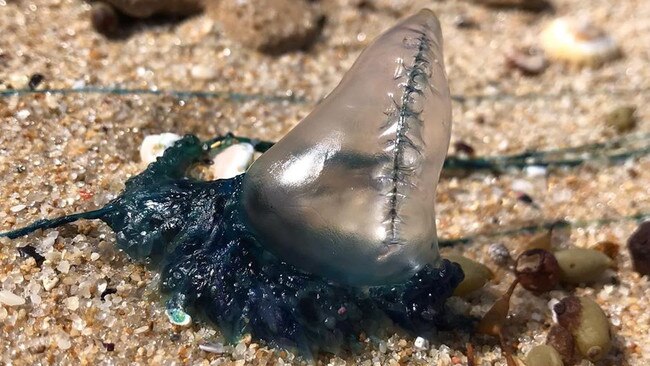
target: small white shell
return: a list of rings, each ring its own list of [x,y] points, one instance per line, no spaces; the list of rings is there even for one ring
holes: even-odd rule
[[[146,164],[150,164],[163,154],[164,150],[173,145],[177,141],[181,139],[181,136],[173,133],[160,133],[162,134],[150,135],[145,137],[140,147],[140,157],[142,162]]]
[[[212,160],[212,164],[210,168],[214,179],[228,179],[244,173],[252,163],[255,151],[253,145],[246,143],[240,143],[228,147],[216,155]]]
[[[567,62],[581,66],[585,65],[594,66],[600,65],[604,62],[615,58],[620,55],[620,50],[615,40],[587,19],[580,19],[558,18],[551,22],[541,33],[541,44],[546,54],[549,58]]]

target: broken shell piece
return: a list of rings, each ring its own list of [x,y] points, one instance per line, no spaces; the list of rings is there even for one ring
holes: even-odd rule
[[[541,44],[548,57],[556,60],[565,61],[578,65],[596,66],[620,56],[620,51],[616,41],[588,20],[584,19],[578,20],[566,18],[558,18],[551,22],[541,33]]]
[[[146,164],[150,164],[163,154],[164,150],[171,146],[182,137],[173,133],[160,133],[162,134],[150,135],[145,137],[140,147],[140,157],[142,162]]]
[[[216,155],[212,160],[212,164],[210,168],[213,175],[213,179],[229,179],[245,172],[253,161],[255,151],[253,145],[246,143],[240,143],[227,147]]]

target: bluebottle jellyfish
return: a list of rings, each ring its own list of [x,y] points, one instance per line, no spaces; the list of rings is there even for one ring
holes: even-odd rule
[[[387,30],[365,49],[334,91],[277,144],[252,143],[262,154],[245,173],[232,178],[209,181],[192,178],[187,170],[203,161],[209,153],[240,140],[230,134],[205,142],[190,134],[182,138],[138,175],[128,180],[121,195],[98,210],[35,222],[24,228],[0,234],[12,238],[82,219],[98,219],[109,225],[116,234],[117,246],[135,260],[145,261],[161,272],[161,288],[170,318],[181,323],[191,314],[215,324],[231,342],[248,332],[274,346],[309,352],[315,350],[335,352],[352,347],[359,332],[373,332],[387,318],[407,330],[425,334],[453,323],[444,304],[464,276],[459,266],[439,257],[434,206],[436,187],[449,144],[451,124],[450,98],[443,61],[441,27],[433,12],[424,9]]]

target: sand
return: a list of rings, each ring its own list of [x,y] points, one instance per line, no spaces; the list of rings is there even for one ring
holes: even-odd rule
[[[89,6],[75,0],[0,1],[0,89],[23,88],[35,72],[46,77],[38,88],[116,87],[133,89],[222,91],[292,97],[289,101],[200,97],[179,98],[171,95],[33,94],[0,97],[0,232],[35,220],[95,208],[119,194],[125,180],[143,169],[137,150],[145,135],[162,132],[193,133],[205,138],[228,132],[276,141],[312,109],[314,105],[334,87],[365,45],[399,18],[427,5],[440,16],[445,38],[445,59],[453,95],[466,97],[465,103],[455,102],[453,140],[469,143],[479,155],[503,154],[608,141],[618,135],[605,126],[604,116],[619,105],[636,105],[639,124],[632,133],[650,132],[648,103],[650,7],[643,1],[554,1],[555,14],[486,8],[467,1],[376,1],[376,6],[357,8],[358,1],[328,0],[324,32],[309,51],[269,56],[250,51],[224,36],[219,24],[204,14],[174,23],[138,23],[125,39],[107,40],[90,28]],[[0,288],[25,299],[24,305],[0,305],[0,363],[20,365],[49,364],[270,364],[299,363],[297,356],[269,348],[249,338],[234,346],[223,346],[217,353],[200,350],[199,345],[221,343],[218,330],[198,323],[186,328],[170,325],[156,292],[156,274],[114,249],[114,236],[106,226],[95,222],[84,222],[14,240],[0,239]],[[443,178],[438,190],[439,236],[456,238],[554,220],[586,221],[604,218],[615,219],[611,224],[575,227],[554,245],[590,247],[605,239],[624,244],[637,223],[619,218],[649,211],[650,158],[644,157],[618,164],[590,164],[575,168],[551,169],[541,176],[525,170],[496,175],[483,172]],[[628,254],[622,244],[617,268],[587,287],[564,287],[538,297],[517,289],[506,333],[521,358],[536,344],[543,343],[552,322],[548,302],[572,293],[594,297],[609,316],[615,333],[615,347],[600,365],[645,365],[650,363],[650,281],[632,271]],[[511,48],[536,46],[541,28],[555,16],[587,14],[620,42],[624,56],[599,68],[574,68],[555,62],[540,76],[528,77],[506,68],[504,57]],[[331,365],[467,364],[465,343],[474,343],[478,365],[506,365],[496,340],[467,334],[441,333],[427,344],[401,332],[387,339],[367,338],[363,352],[353,355],[322,355],[317,362]],[[488,256],[488,245],[500,242],[516,254],[530,235],[484,236],[454,249],[484,263],[498,273],[495,281],[468,299],[451,299],[454,306],[480,317],[513,278]],[[39,268],[34,260],[21,258],[15,246],[33,245],[46,259]],[[476,19],[479,29],[459,29],[454,24],[460,14]],[[524,189],[534,199],[536,206],[518,200],[516,191]]]

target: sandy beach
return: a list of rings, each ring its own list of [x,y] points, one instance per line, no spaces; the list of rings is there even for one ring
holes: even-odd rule
[[[38,219],[98,208],[119,194],[126,180],[144,169],[138,149],[145,135],[165,132],[190,133],[206,139],[226,132],[277,142],[334,88],[365,46],[397,20],[424,7],[434,10],[442,23],[446,66],[453,100],[452,154],[460,142],[472,147],[478,157],[558,149],[650,133],[650,3],[642,0],[551,1],[555,10],[538,12],[484,6],[471,1],[321,0],[319,5],[325,19],[321,33],[308,50],[271,55],[248,49],[225,35],[221,23],[207,13],[176,21],[135,21],[125,38],[108,39],[91,28],[89,4],[76,0],[0,0],[0,179],[0,232],[25,225]],[[575,224],[553,240],[556,247],[593,247],[605,239],[619,244],[617,266],[589,286],[563,286],[537,297],[519,287],[514,295],[506,332],[516,354],[523,359],[533,345],[543,344],[552,321],[548,302],[572,294],[592,297],[608,315],[614,334],[612,351],[595,365],[650,365],[650,279],[633,271],[625,243],[638,224],[633,218],[650,216],[650,157],[642,156],[619,162],[592,162],[574,167],[446,174],[439,183],[437,200],[438,234],[442,239],[473,238],[442,251],[461,253],[490,267],[497,276],[485,288],[466,298],[451,298],[452,305],[475,317],[483,315],[514,278],[510,272],[496,263],[488,250],[493,243],[503,244],[515,257],[533,234],[524,232],[498,235],[511,229],[563,220]],[[183,328],[169,323],[158,294],[156,274],[116,249],[113,231],[99,222],[85,221],[14,240],[0,238],[0,288],[25,300],[23,305],[0,304],[0,365],[80,364],[85,365],[275,365],[303,363],[298,356],[268,347],[249,336],[236,345],[223,345],[219,353],[200,350],[199,344],[222,345],[218,329],[199,322]],[[490,337],[443,331],[423,345],[414,343],[417,336],[399,332],[388,338],[362,336],[364,351],[350,355],[320,355],[317,362],[323,365],[467,365],[466,343],[474,344],[477,365],[506,365],[498,341]],[[540,47],[540,33],[551,20],[561,16],[587,16],[618,42],[622,56],[599,67],[578,67],[552,60],[540,75],[529,76],[507,65],[506,54],[515,49]],[[621,106],[635,106],[636,126],[623,134],[606,125],[606,115]],[[42,263],[23,255],[15,248],[30,245],[43,257]],[[44,76],[33,92],[11,93],[12,89],[26,89],[34,73]],[[459,25],[461,17],[476,24],[470,27]],[[195,91],[204,93],[179,95],[170,91]],[[43,89],[76,91],[44,93]],[[535,204],[520,198],[523,191]]]

